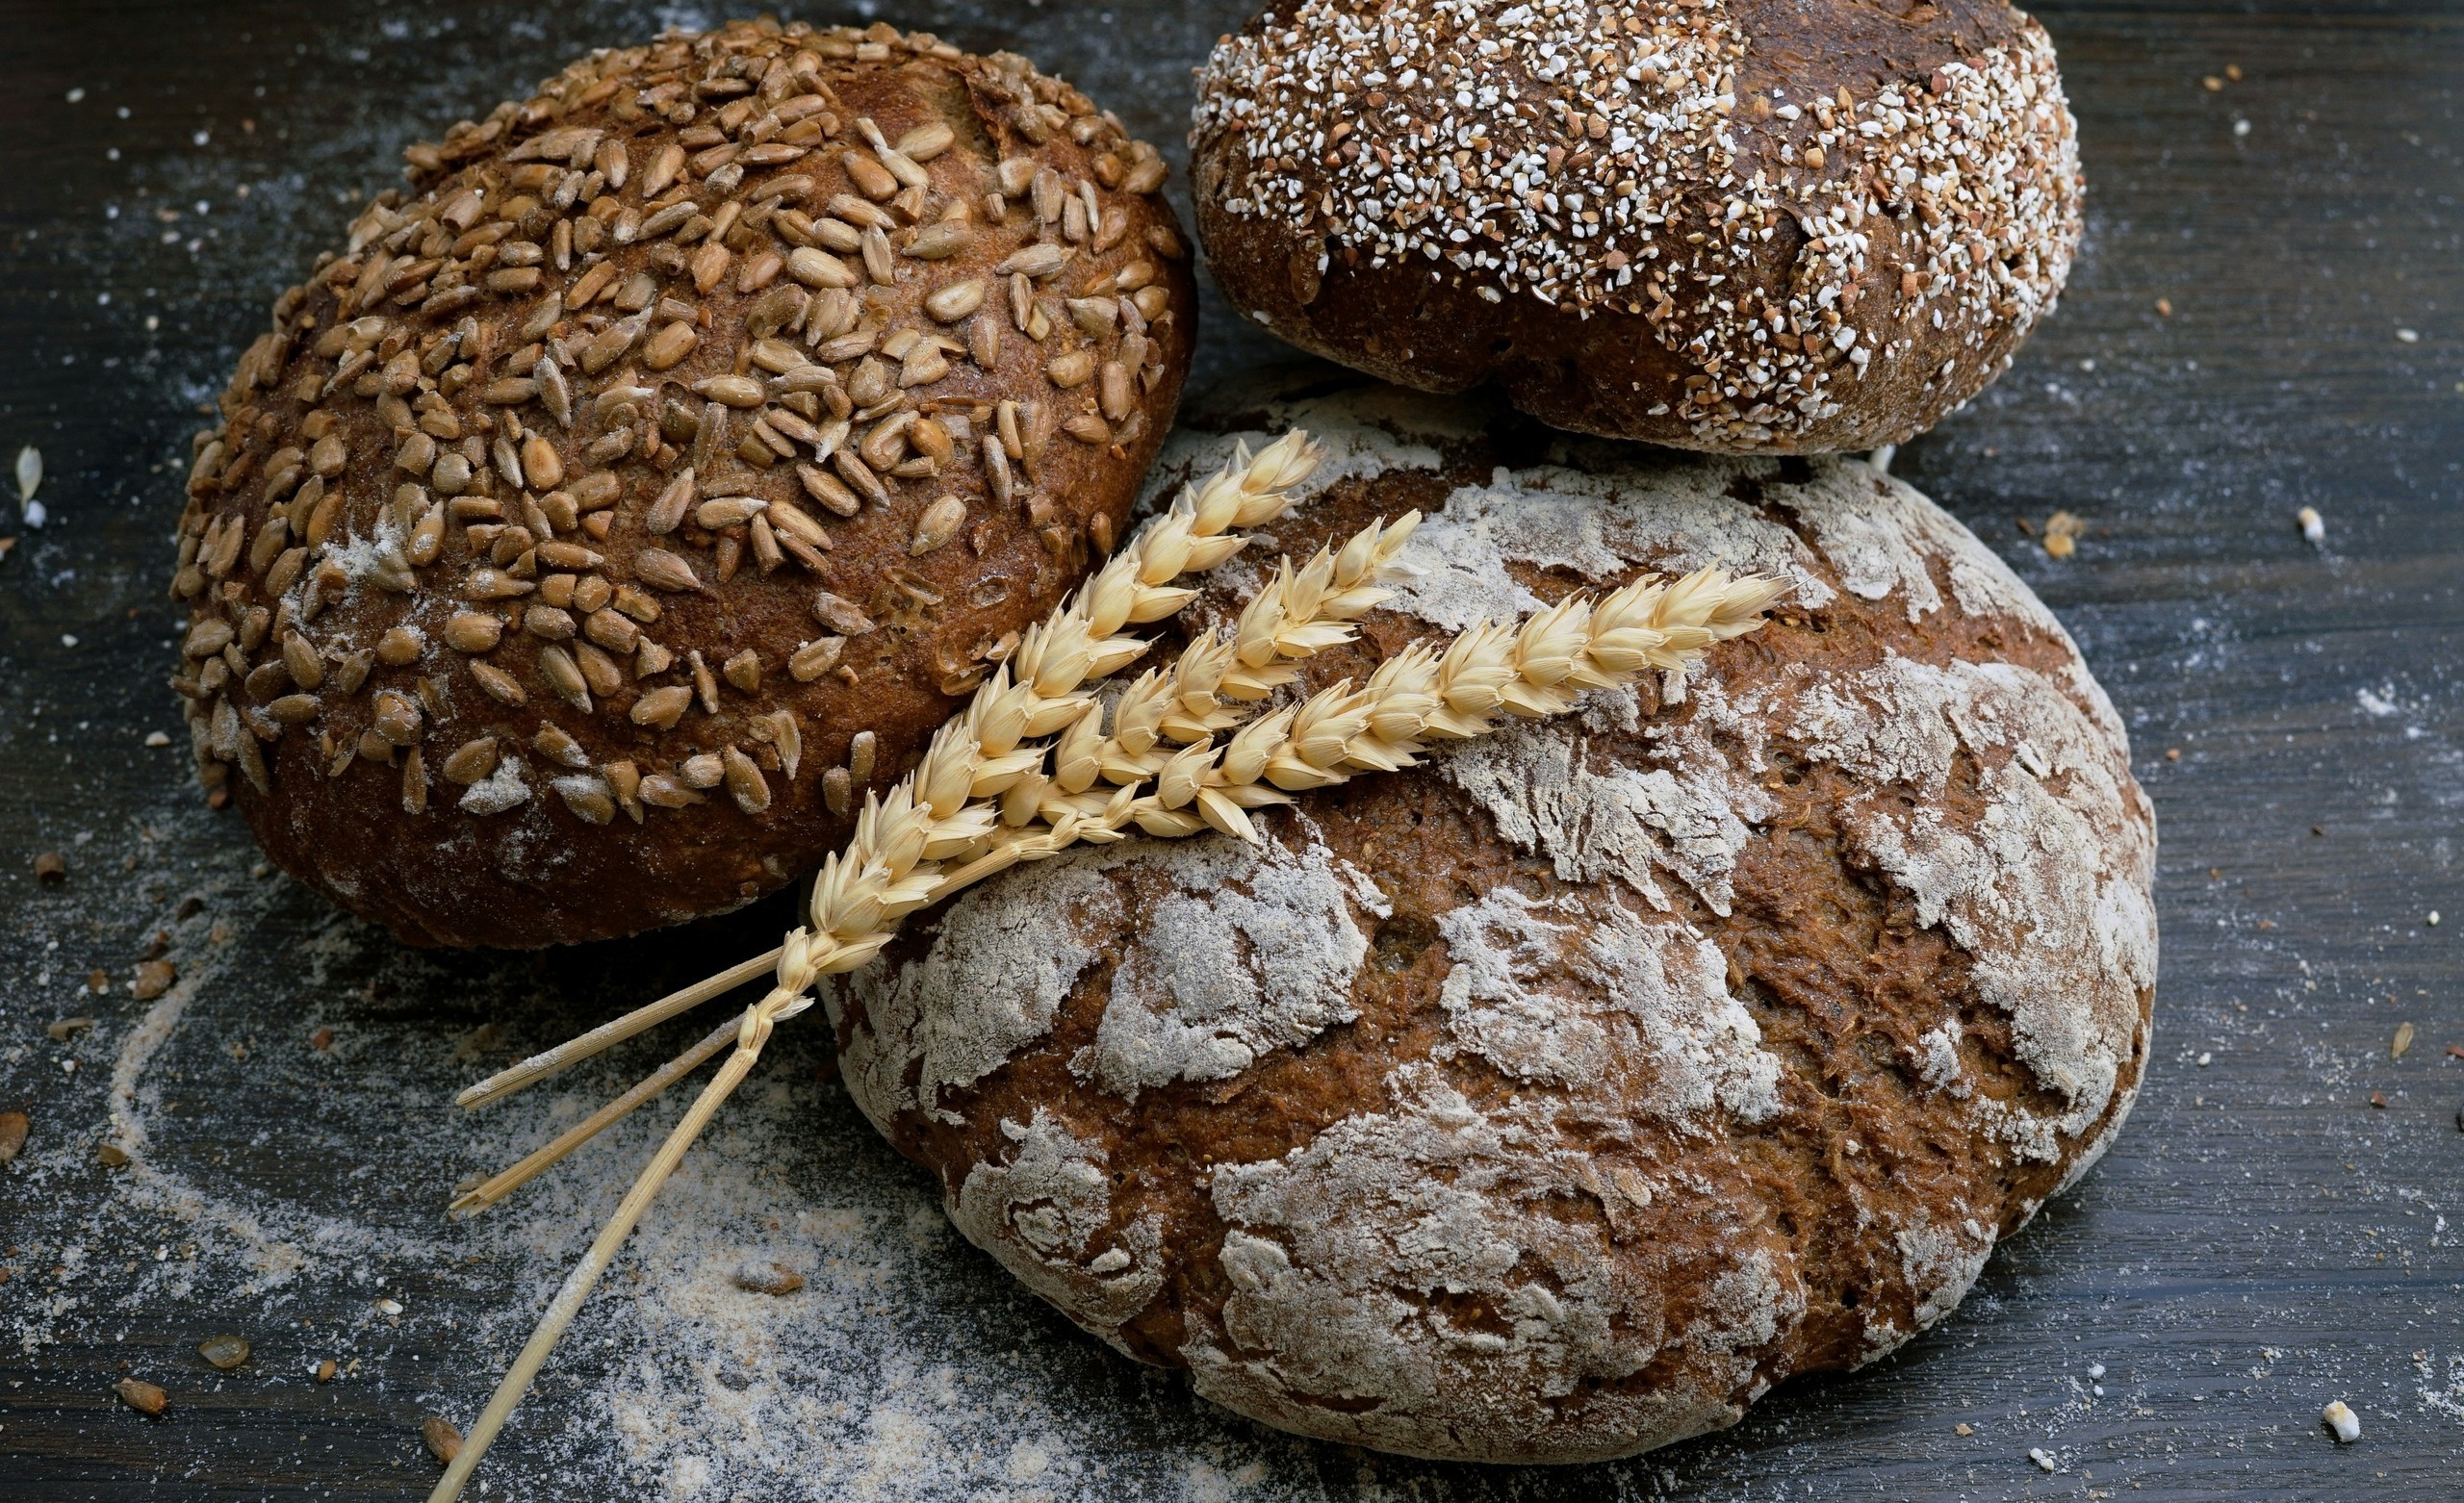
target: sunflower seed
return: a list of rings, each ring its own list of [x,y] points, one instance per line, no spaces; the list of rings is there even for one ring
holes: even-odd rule
[[[1048,166],[1038,167],[1032,182],[1032,202],[1037,218],[1041,224],[1050,225],[1062,219],[1067,195],[1066,182],[1058,171]]]
[[[896,278],[896,268],[892,251],[886,234],[876,225],[864,232],[861,247],[861,256],[867,272],[874,283],[885,287],[894,285]]]
[[[681,686],[668,686],[648,691],[638,698],[629,712],[630,721],[637,726],[654,726],[661,729],[673,728],[692,703],[692,690]]]
[[[541,755],[563,766],[585,770],[589,764],[587,753],[572,736],[553,724],[543,724],[531,742],[532,749]]]
[[[928,314],[940,322],[955,322],[976,312],[984,304],[988,285],[983,279],[970,279],[943,286],[927,296],[924,306]],[[979,357],[978,364],[989,366],[992,361]],[[997,343],[994,353],[997,359]]]
[[[1047,375],[1054,385],[1065,390],[1073,389],[1087,382],[1094,374],[1095,361],[1092,352],[1085,349],[1070,351],[1055,358],[1047,365]]]
[[[510,675],[483,661],[474,660],[467,665],[474,678],[490,697],[507,705],[520,706],[526,702],[526,694]]]
[[[1116,422],[1125,420],[1134,408],[1134,399],[1128,368],[1118,361],[1105,363],[1102,369],[1099,401],[1104,416]]]
[[[826,289],[851,289],[860,285],[860,280],[845,262],[822,249],[807,246],[798,248],[789,255],[786,265],[787,274],[806,286]]]
[[[740,809],[749,814],[758,814],[770,807],[771,792],[757,765],[740,751],[731,745],[721,754],[725,781],[731,795]]]
[[[970,248],[975,239],[974,226],[963,220],[945,220],[917,230],[906,245],[906,255],[915,259],[933,261],[947,259]]]
[[[441,765],[441,772],[448,780],[466,786],[484,781],[494,772],[499,760],[498,744],[494,737],[480,737],[465,743],[447,757]]]
[[[679,320],[666,323],[649,341],[642,350],[643,364],[652,370],[663,370],[671,369],[688,357],[701,342],[698,332],[691,323]]]
[[[590,713],[593,706],[588,685],[572,654],[561,647],[552,646],[542,649],[537,660],[542,675],[558,696],[584,713]]]
[[[710,376],[691,387],[695,394],[735,409],[748,409],[759,407],[765,399],[765,392],[761,382],[750,376],[736,375]]]
[[[374,652],[378,662],[390,667],[402,667],[416,661],[424,646],[424,638],[414,628],[398,625],[385,632],[375,646]]]
[[[373,653],[364,650],[348,653],[333,666],[332,682],[338,694],[346,697],[357,693],[374,665]]]
[[[1102,339],[1109,337],[1114,330],[1117,319],[1117,304],[1110,297],[1070,298],[1066,304],[1073,323],[1090,338]]]
[[[442,636],[449,647],[465,653],[482,653],[493,650],[500,639],[502,621],[493,614],[465,612],[452,615],[444,625]]]
[[[1003,276],[1021,275],[1036,279],[1047,277],[1061,270],[1070,259],[1070,251],[1065,247],[1048,242],[1040,242],[1014,252],[994,267],[994,274]]]
[[[789,675],[799,683],[811,682],[836,667],[845,646],[845,638],[829,635],[803,644],[788,659]]]
[[[877,756],[878,741],[874,732],[867,730],[858,732],[851,738],[846,771],[858,784],[869,784],[873,775]]]
[[[814,616],[821,624],[843,636],[860,636],[873,631],[875,623],[853,602],[832,592],[825,590],[817,593],[813,605]]]
[[[372,706],[372,726],[384,741],[396,747],[411,747],[419,737],[422,716],[418,704],[408,697],[395,691],[384,691],[375,696]]]
[[[636,574],[645,582],[656,588],[676,592],[699,591],[702,587],[689,563],[675,553],[655,548],[639,549],[633,561]]]
[[[910,546],[911,556],[919,555],[939,549],[954,538],[965,522],[965,505],[958,497],[945,495],[935,500],[922,514]]]

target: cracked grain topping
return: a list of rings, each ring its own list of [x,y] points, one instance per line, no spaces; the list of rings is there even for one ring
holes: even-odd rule
[[[932,728],[1114,542],[1176,401],[1194,330],[1186,248],[1161,194],[1165,163],[1075,89],[1009,54],[974,58],[929,36],[762,22],[590,55],[517,102],[404,152],[412,190],[379,194],[239,360],[216,429],[198,434],[171,595],[192,608],[179,675],[203,782],[218,804],[237,791],[271,853],[347,905],[425,942],[534,945],[616,933],[733,905],[780,884],[834,843],[873,777],[896,776]],[[379,873],[325,836],[409,816],[452,853]]]
[[[1226,277],[1233,299],[1289,339],[1411,385],[1461,388],[1442,356],[1433,378],[1412,379],[1415,350],[1311,318],[1311,306],[1338,276],[1406,278],[1502,309],[1483,328],[1526,311],[1622,323],[1671,357],[1630,373],[1591,343],[1592,378],[1616,397],[1535,399],[1534,415],[1590,431],[1748,451],[1858,446],[1905,437],[1989,381],[2059,294],[2080,232],[2075,140],[2048,39],[2035,23],[2001,4],[1919,6],[1892,25],[1927,38],[1939,62],[1912,66],[1872,35],[1872,17],[1824,21],[1751,0],[1646,3],[1300,0],[1222,39],[1203,71],[1193,131],[1204,231],[1219,252],[1214,219],[1273,226],[1292,251],[1289,293],[1235,267]],[[1862,31],[1810,42],[1807,31],[1827,23]]]

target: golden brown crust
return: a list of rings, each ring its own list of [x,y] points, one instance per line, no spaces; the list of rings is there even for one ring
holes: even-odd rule
[[[282,866],[413,943],[534,946],[615,935],[728,908],[782,885],[843,840],[867,787],[895,778],[965,692],[1110,547],[1171,419],[1194,337],[1193,285],[1157,156],[1070,88],[1012,56],[971,57],[924,35],[748,24],[582,59],[531,98],[407,153],[416,197],[380,197],[239,363],[218,432],[201,442],[175,587],[193,623],[181,677],[209,790],[230,789]]]
[[[2075,145],[2049,42],[2035,22],[2000,0],[1956,0],[1893,12],[1836,0],[1642,0],[1556,11],[1305,0],[1223,39],[1204,75],[1192,143],[1197,222],[1214,272],[1231,302],[1298,346],[1407,386],[1452,393],[1494,379],[1513,405],[1561,428],[1707,450],[1786,452],[1861,449],[1912,437],[1994,378],[2059,293],[2080,233]]]

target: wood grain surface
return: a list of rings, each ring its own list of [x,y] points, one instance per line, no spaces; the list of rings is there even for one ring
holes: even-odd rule
[[[2162,824],[2159,1046],[2135,1119],[2102,1167],[1995,1257],[1958,1315],[1863,1374],[1783,1388],[1734,1429],[1620,1465],[1533,1471],[1428,1465],[1289,1439],[1237,1420],[1084,1339],[947,1231],[925,1182],[880,1144],[832,1082],[819,1030],[781,1035],[762,1079],[651,1217],[704,1218],[717,1241],[647,1240],[614,1283],[680,1279],[741,1247],[824,1248],[792,1341],[721,1300],[649,1326],[621,1297],[588,1314],[485,1469],[495,1497],[1515,1499],[2464,1497],[2464,248],[2458,239],[2464,19],[2433,5],[2048,4],[2091,177],[2088,246],[2060,310],[1999,385],[1898,456],[1897,470],[1970,524],[2064,617],[2124,714]],[[164,595],[189,432],[274,294],[394,171],[400,143],[484,110],[585,48],[710,17],[692,5],[16,3],[0,110],[0,451],[40,446],[50,519],[0,560],[0,1111],[26,1110],[32,1137],[0,1185],[0,1495],[14,1500],[421,1497],[435,1474],[418,1432],[431,1411],[468,1420],[555,1280],[678,1103],[567,1165],[528,1210],[452,1229],[440,1216],[451,1184],[554,1131],[530,1097],[475,1125],[449,1117],[449,1091],[490,1067],[770,943],[791,918],[780,902],[680,931],[548,956],[410,955],[259,868],[244,826],[201,804],[166,677],[175,617]],[[975,47],[1014,46],[1072,79],[1179,160],[1191,69],[1239,5],[919,4],[895,18]],[[685,1021],[568,1083],[567,1104],[601,1098],[708,1024]],[[1211,302],[1199,383],[1283,356]],[[2026,530],[2064,509],[2087,523],[2074,556],[2052,560]],[[181,979],[164,999],[132,996],[134,969],[158,944]],[[248,1364],[218,1374],[193,1349],[225,1330],[255,1344]],[[168,1389],[168,1412],[147,1420],[113,1397],[129,1374]],[[2361,1441],[2339,1447],[2318,1417],[2338,1397],[2360,1414]],[[38,883],[35,854],[57,850],[67,880]],[[680,1437],[660,1393],[703,1430]]]

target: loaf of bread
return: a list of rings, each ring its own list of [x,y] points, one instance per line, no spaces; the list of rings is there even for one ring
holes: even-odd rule
[[[1403,646],[1637,576],[1713,565],[1784,578],[1791,593],[1760,630],[1714,649],[1692,683],[1598,697],[1580,713],[1431,753],[1426,766],[1314,793],[1261,820],[1265,840],[1129,841],[1011,870],[914,926],[881,963],[828,990],[852,1096],[896,1146],[938,1176],[955,1225],[1084,1327],[1131,1357],[1188,1369],[1200,1394],[1289,1431],[1420,1456],[1524,1464],[1615,1458],[1731,1423],[1779,1380],[1870,1363],[1954,1310],[1993,1248],[2100,1157],[2126,1116],[2145,1064],[2156,959],[2152,821],[2117,716],[2061,627],[1991,552],[1918,494],[1854,459],[1700,459],[1585,441],[1527,468],[1505,468],[1474,411],[1374,388],[1254,410],[1250,442],[1296,424],[1330,445],[1322,492],[1270,530],[1295,554],[1413,506],[1429,512],[1404,557],[1424,573],[1305,677],[1359,680]],[[1206,471],[1240,433],[1176,439],[1161,476]],[[1246,578],[1231,565],[1189,624],[1224,620]]]
[[[1203,73],[1192,141],[1197,219],[1213,271],[1230,302],[1299,347],[1413,388],[1451,394],[1493,380],[1513,405],[1558,427],[1705,450],[1786,453],[1863,449],[1911,438],[1997,376],[2062,290],[2080,234],[2081,175],[2052,47],[2039,24],[2002,0],[1949,0],[1902,8],[1826,0],[1651,0],[1501,7],[1432,0],[1289,0],[1222,40]]]
[[[192,612],[179,677],[210,796],[233,796],[282,867],[412,943],[530,947],[610,936],[729,908],[783,884],[843,841],[867,788],[895,778],[958,701],[1114,543],[1174,410],[1194,337],[1193,285],[1157,155],[1076,90],[1012,55],[972,57],[928,36],[756,23],[592,55],[486,119],[407,151],[414,192],[380,195],[238,362],[217,432],[200,436],[173,592]]]

